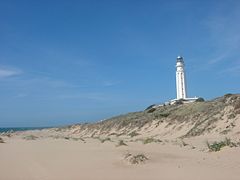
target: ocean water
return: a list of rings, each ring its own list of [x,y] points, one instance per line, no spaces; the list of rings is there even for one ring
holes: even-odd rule
[[[40,130],[46,128],[50,128],[48,127],[10,127],[8,128],[0,128],[0,133],[5,132],[14,131],[18,131],[33,130]]]

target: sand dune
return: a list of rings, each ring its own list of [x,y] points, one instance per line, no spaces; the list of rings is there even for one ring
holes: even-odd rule
[[[5,144],[0,144],[0,157],[1,161],[0,166],[1,171],[0,175],[0,179],[7,180],[18,180],[22,179],[27,180],[57,180],[61,179],[65,180],[90,179],[94,180],[99,179],[105,180],[122,179],[200,179],[225,179],[239,179],[240,158],[235,158],[240,156],[239,148],[226,148],[221,151],[216,153],[204,152],[192,149],[188,146],[182,147],[175,145],[168,144],[164,145],[155,143],[144,144],[140,142],[127,142],[128,146],[124,146],[116,147],[117,142],[106,142],[102,143],[96,139],[87,139],[85,143],[79,141],[60,139],[53,139],[49,138],[34,140],[25,140],[17,138],[9,139]],[[143,154],[149,159],[141,164],[131,164],[123,158],[126,153]]]
[[[239,180],[240,158],[240,95],[226,95],[213,101],[165,107],[161,107],[149,113],[145,111],[116,117],[105,121],[93,124],[79,125],[57,128],[1,134],[0,153],[0,180],[77,180],[81,179],[86,180],[132,180],[136,179],[141,180],[157,180],[161,179],[168,180],[203,180]]]

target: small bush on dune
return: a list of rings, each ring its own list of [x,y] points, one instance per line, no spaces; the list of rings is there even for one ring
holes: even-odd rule
[[[213,142],[211,145],[208,141],[207,144],[209,151],[214,152],[220,151],[223,147],[227,146],[231,147],[235,147],[238,146],[234,143],[228,138],[227,138],[223,141],[217,142]]]
[[[147,113],[151,113],[155,111],[157,109],[155,108],[150,108],[152,109],[148,109],[147,112]]]
[[[184,141],[182,139],[181,144],[183,146],[185,146],[190,145],[188,144]]]
[[[111,136],[117,136],[118,134],[114,132],[107,135]]]
[[[83,138],[79,137],[66,137],[68,136],[64,137],[64,139],[68,140],[79,141],[80,140],[84,142],[85,144],[86,142]]]
[[[135,131],[132,132],[128,134],[130,137],[132,137],[136,136],[141,135]]]
[[[100,142],[103,143],[107,141],[111,141],[111,140],[108,136],[107,138],[101,139],[99,137]]]
[[[30,135],[23,137],[23,139],[28,140],[34,140],[38,139],[38,137],[33,135]]]
[[[125,135],[125,133],[120,133],[116,135],[117,137]]]
[[[85,142],[85,139],[81,138],[82,137],[77,138],[75,137],[70,138],[75,141],[80,141],[78,140]]]
[[[157,139],[155,139],[151,137],[152,138],[149,138],[143,139],[143,144],[147,144],[155,142],[155,143],[162,142],[161,140]]]
[[[0,137],[0,143],[5,143],[3,139]]]
[[[204,98],[201,97],[197,99],[196,102],[204,102],[205,101]]]
[[[122,140],[120,140],[116,146],[118,147],[121,146],[127,146],[127,144]]]
[[[229,93],[227,94],[225,94],[224,97],[228,97],[227,98],[232,96],[234,94]]]
[[[130,153],[129,153],[127,154],[126,154],[124,159],[126,160],[131,164],[136,164],[134,165],[139,164],[145,163],[148,159],[144,154],[140,154],[134,155]]]
[[[235,103],[234,108],[236,110],[240,109],[240,101],[239,101]]]

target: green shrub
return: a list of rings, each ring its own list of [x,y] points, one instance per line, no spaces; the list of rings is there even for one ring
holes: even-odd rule
[[[163,113],[159,114],[161,117],[167,117],[171,114],[169,113]]]
[[[148,158],[143,154],[132,155],[131,153],[129,153],[125,155],[125,160],[126,160],[131,164],[140,164],[145,163],[146,160],[147,162]]]
[[[111,141],[111,140],[108,136],[107,138],[101,139],[99,139],[101,143],[103,143],[107,141]]]
[[[232,119],[236,117],[235,114],[230,114],[228,117],[228,119]]]
[[[122,140],[120,140],[117,145],[117,147],[122,146],[127,146],[127,144]]]
[[[234,110],[236,110],[240,109],[240,101],[236,101],[238,102],[235,102],[234,106]]]
[[[145,110],[149,110],[153,108],[155,108],[153,107],[157,105],[155,104],[153,104],[149,106],[144,110],[147,111]]]
[[[200,97],[195,101],[198,102],[204,102],[205,101],[204,98]]]
[[[118,134],[114,132],[107,135],[111,136],[117,136]]]
[[[5,143],[3,139],[0,137],[0,143]]]
[[[181,143],[182,146],[187,146],[188,144],[182,140]]]
[[[157,109],[155,108],[150,108],[152,109],[148,109],[147,112],[147,113],[151,113],[155,111]]]
[[[130,137],[132,137],[136,136],[141,135],[135,131],[132,132],[128,134]]]
[[[231,142],[232,141],[228,138],[227,138],[223,141],[217,142],[213,142],[211,145],[208,141],[207,144],[209,151],[213,151],[215,152],[220,151],[223,147],[227,146],[232,147],[236,147],[237,145],[235,143]]]
[[[161,140],[157,139],[155,139],[151,137],[152,138],[147,138],[143,140],[143,144],[147,144],[155,142],[155,143],[159,142],[163,142]]]
[[[224,97],[230,97],[234,94],[229,93],[227,94],[225,94]]]
[[[38,139],[38,137],[33,135],[30,135],[23,137],[23,139],[28,140],[34,140]]]
[[[79,140],[84,142],[85,144],[86,142],[83,138],[79,137],[78,139],[77,137],[73,137],[69,139],[76,141],[80,141]]]

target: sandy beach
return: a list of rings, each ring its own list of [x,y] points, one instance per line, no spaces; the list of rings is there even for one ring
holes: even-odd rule
[[[187,104],[163,107],[159,107],[150,112],[147,110],[114,117],[107,120],[93,123],[78,124],[55,128],[14,132],[5,132],[0,134],[0,180],[112,180],[161,180],[239,180],[240,170],[240,95],[228,95],[212,101]]]
[[[40,138],[33,140],[28,140],[24,139],[19,135],[10,138],[4,137],[5,143],[0,143],[0,167],[1,171],[0,176],[0,180],[76,180],[80,179],[89,180],[118,180],[127,179],[132,180],[136,179],[145,180],[173,179],[180,180],[192,179],[199,180],[205,179],[206,180],[239,180],[240,158],[240,153],[239,148],[231,148],[227,147],[219,152],[208,152],[204,150],[195,149],[190,146],[180,146],[179,144],[167,143],[154,143],[144,144],[141,142],[126,142],[127,145],[122,146],[118,146],[118,139],[102,142],[94,138],[86,138],[84,141],[71,139]],[[131,164],[125,158],[126,154],[143,154],[149,159],[139,164]]]

